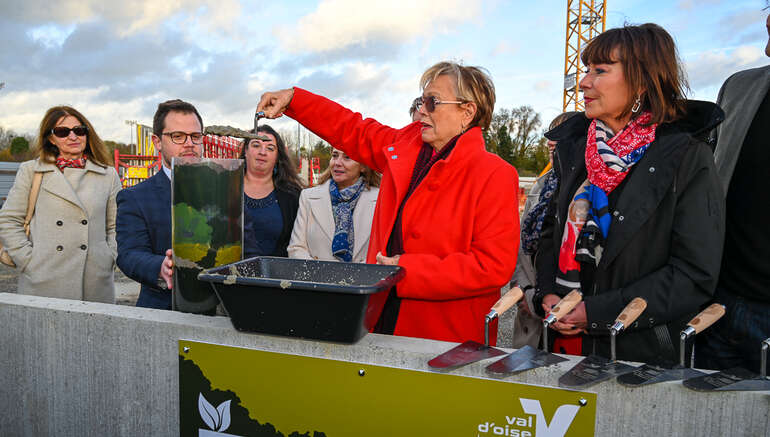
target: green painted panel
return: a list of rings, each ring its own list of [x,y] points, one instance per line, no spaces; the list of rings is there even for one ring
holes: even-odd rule
[[[231,435],[254,436],[340,436],[510,436],[514,437],[593,436],[596,417],[596,394],[434,372],[409,370],[187,341],[180,341],[180,435],[197,435],[201,431],[217,430]]]

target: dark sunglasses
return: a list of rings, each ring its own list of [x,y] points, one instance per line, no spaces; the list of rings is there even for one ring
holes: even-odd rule
[[[88,128],[82,125],[80,126],[76,126],[72,128],[61,126],[55,127],[51,129],[51,133],[55,136],[61,138],[65,138],[69,136],[70,132],[74,132],[76,136],[86,136],[88,132]]]
[[[413,104],[416,105],[417,110],[424,104],[427,112],[432,113],[436,109],[436,105],[445,104],[463,104],[468,102],[462,101],[444,101],[440,100],[434,96],[430,96],[426,97],[423,96],[416,98]]]

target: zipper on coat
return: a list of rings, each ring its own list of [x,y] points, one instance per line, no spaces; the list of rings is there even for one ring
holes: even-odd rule
[[[558,185],[557,189],[558,193],[554,193],[555,197],[552,197],[552,202],[554,198],[558,201],[559,194],[563,188],[562,183],[564,175],[558,153],[558,148],[554,152],[554,167],[555,165],[554,171],[558,170],[557,174],[558,178]],[[559,214],[558,207],[553,209],[553,213],[555,220],[556,226],[555,233],[560,232],[561,226]]]

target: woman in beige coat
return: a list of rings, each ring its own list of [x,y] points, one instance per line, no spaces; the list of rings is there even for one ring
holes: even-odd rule
[[[333,148],[329,166],[319,178],[321,185],[301,191],[298,211],[288,249],[289,257],[296,258],[365,263],[375,207],[379,189],[380,176],[374,171],[350,158],[344,152]]]
[[[18,293],[31,295],[111,303],[115,302],[113,275],[117,250],[115,238],[116,195],[122,185],[103,143],[88,120],[74,108],[63,106],[50,108],[41,122],[35,149],[40,154],[37,159],[22,163],[0,214],[0,240],[19,270]],[[29,193],[35,173],[42,173],[42,181],[28,237],[23,227],[28,203]]]

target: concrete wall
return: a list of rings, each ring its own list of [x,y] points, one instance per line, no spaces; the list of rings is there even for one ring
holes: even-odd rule
[[[0,435],[5,436],[136,436],[141,435],[178,436],[178,363],[177,340],[187,339],[287,353],[429,371],[426,361],[452,347],[449,343],[369,334],[353,346],[240,333],[235,331],[227,318],[200,316],[156,310],[0,293]],[[767,392],[732,392],[709,394],[693,392],[676,383],[667,383],[630,390],[611,381],[594,387],[598,395],[597,436],[645,436],[652,435],[683,436],[770,436],[770,397]],[[561,365],[526,372],[503,380],[557,387],[557,378],[576,363],[574,359]],[[461,368],[452,373],[489,378],[483,362]]]

